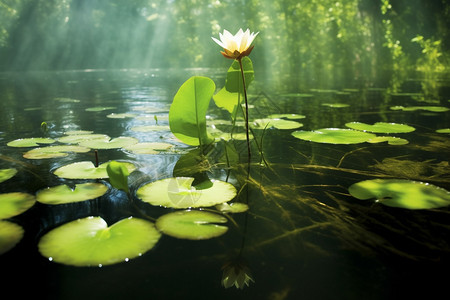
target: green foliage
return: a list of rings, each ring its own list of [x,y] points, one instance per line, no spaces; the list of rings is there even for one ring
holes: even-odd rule
[[[189,79],[180,87],[173,100],[169,113],[169,119],[170,129],[177,138],[184,143],[195,146],[211,143],[214,139],[207,133],[206,126],[206,113],[211,99],[215,90],[215,85],[213,81],[206,77],[194,76]]]
[[[240,67],[238,60],[234,60],[232,64],[228,70],[225,85],[219,92],[215,94],[213,98],[217,106],[226,110],[232,115],[233,120],[235,120],[238,109],[244,100],[242,79]],[[247,56],[242,59],[246,88],[250,85],[254,78],[254,74],[253,65],[251,59]]]
[[[128,182],[129,170],[128,172],[127,166],[123,163],[115,161],[111,161],[107,166],[106,168],[109,179],[112,186],[127,193],[129,193]]]

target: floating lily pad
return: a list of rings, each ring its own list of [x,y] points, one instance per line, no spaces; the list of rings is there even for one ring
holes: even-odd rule
[[[450,109],[445,107],[439,106],[416,106],[408,107],[398,106],[394,106],[389,109],[394,110],[413,111],[420,110],[424,110],[432,112],[445,112],[450,110]]]
[[[53,146],[37,148],[31,150],[24,153],[23,157],[29,159],[42,159],[53,158],[64,157],[69,155],[69,153],[85,153],[90,151],[90,148],[80,146],[64,145],[59,146]]]
[[[73,189],[66,185],[61,185],[47,188],[39,191],[36,196],[36,200],[41,203],[55,205],[59,204],[63,204],[75,202],[79,202],[83,201],[97,198],[103,195],[108,191],[108,187],[103,184],[99,183],[84,183],[82,184],[76,184],[74,189]]]
[[[253,127],[256,128],[261,128],[261,129],[273,127],[277,129],[295,129],[299,128],[303,126],[303,124],[291,120],[277,119],[263,118],[265,119],[257,119],[253,121]]]
[[[55,140],[48,138],[23,138],[25,139],[20,139],[14,140],[8,143],[7,142],[7,146],[14,147],[32,147],[39,146],[39,144],[51,144],[55,142]]]
[[[146,184],[139,188],[137,192],[137,197],[143,201],[153,205],[176,208],[203,207],[211,206],[229,201],[236,196],[236,190],[233,185],[222,181],[214,180],[210,180],[213,184],[210,188],[204,189],[196,189],[192,184],[195,178],[189,177],[174,177],[160,180]]]
[[[72,131],[68,131],[63,134],[68,135],[83,135],[92,134],[93,132],[94,131],[82,130],[74,130]]]
[[[95,179],[108,178],[107,170],[106,169],[109,163],[107,162],[102,164],[97,167],[90,161],[81,161],[83,162],[78,162],[63,166],[55,170],[54,173],[58,177],[70,179]],[[131,163],[124,162],[125,165],[130,173],[134,171],[137,168]]]
[[[54,100],[59,102],[66,103],[78,103],[81,101],[77,99],[76,99],[61,97],[57,97],[59,98],[54,98]]]
[[[166,125],[143,125],[141,126],[136,126],[131,128],[132,131],[139,132],[144,132],[161,131],[169,131],[170,129],[170,127]]]
[[[377,179],[373,180],[368,180],[359,182],[349,187],[349,191],[352,196],[361,200],[375,199],[375,201],[388,206],[410,209],[427,209],[443,207],[450,205],[450,193],[446,190],[427,183],[418,182],[406,180],[388,179]]]
[[[24,212],[30,208],[34,205],[36,201],[35,196],[27,193],[17,192],[13,192],[9,193],[0,194],[0,219],[6,219],[20,214]]]
[[[411,132],[415,130],[415,128],[404,124],[390,123],[382,122],[378,122],[373,125],[357,122],[350,122],[345,124],[349,128],[362,131],[366,131],[376,133],[404,133]]]
[[[89,148],[98,149],[114,149],[132,145],[138,143],[138,139],[131,137],[119,137],[111,140],[104,140],[100,139],[92,140],[86,140],[79,143],[80,146],[89,147]]]
[[[320,129],[313,131],[296,131],[292,133],[293,136],[300,139],[315,142],[321,143],[340,144],[353,144],[362,143],[367,141],[376,137],[374,134],[348,129],[329,128]]]
[[[117,107],[89,107],[91,108],[86,108],[85,111],[94,112],[96,112],[108,110],[114,109]]]
[[[227,232],[228,227],[221,225],[213,224],[216,223],[226,223],[227,219],[224,217],[217,214],[202,211],[192,210],[186,211],[178,211],[164,215],[158,218],[155,224],[158,229],[163,233],[177,238],[195,240],[202,240],[220,236]]]
[[[77,144],[84,141],[93,140],[102,140],[107,141],[111,138],[110,137],[104,134],[75,134],[71,135],[64,136],[58,139],[58,141],[62,143],[73,144]]]
[[[236,203],[224,203],[216,205],[216,209],[222,212],[231,213],[241,213],[247,211],[249,208],[247,204],[238,202],[234,202]]]
[[[108,227],[107,223],[101,217],[88,217],[67,223],[50,231],[40,239],[38,246],[39,252],[45,257],[52,261],[68,265],[79,266],[104,266],[127,261],[140,256],[154,247],[161,235],[151,222],[136,218],[130,218],[124,219]]]
[[[305,118],[307,116],[296,114],[271,114],[273,115],[269,115],[268,118],[273,119],[279,119],[284,118],[292,120],[301,119]]]
[[[129,146],[124,147],[123,149],[137,154],[158,154],[164,151],[166,151],[174,147],[174,145],[167,143],[147,142],[149,143],[139,143]]]
[[[0,169],[0,183],[5,181],[11,178],[17,174],[17,170],[14,168],[10,168],[6,169]]]
[[[106,116],[107,118],[120,119],[129,118],[133,118],[137,115],[130,113],[112,113]]]
[[[24,229],[20,226],[14,223],[7,221],[0,220],[0,255],[12,249],[23,237],[24,233]]]
[[[373,143],[389,142],[388,143],[388,144],[393,145],[404,145],[409,143],[409,141],[405,139],[396,137],[384,136],[378,136],[376,137],[371,139],[366,142]]]
[[[438,133],[450,133],[450,128],[445,128],[443,129],[439,129],[435,131]]]
[[[349,104],[339,103],[323,103],[322,106],[324,106],[334,108],[343,108],[351,106]]]

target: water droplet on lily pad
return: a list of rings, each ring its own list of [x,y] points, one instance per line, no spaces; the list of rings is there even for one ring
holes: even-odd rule
[[[371,139],[376,137],[376,135],[369,133],[350,129],[328,128],[311,131],[296,131],[292,133],[293,136],[300,139],[315,142],[321,143],[340,144],[354,144],[366,142]]]
[[[14,147],[32,147],[39,146],[39,144],[51,144],[55,142],[55,140],[48,138],[26,138],[22,139],[17,139],[7,143],[7,146]]]
[[[207,207],[226,202],[232,200],[236,195],[236,190],[234,186],[229,183],[217,180],[211,180],[212,186],[205,189],[196,189],[192,184],[195,178],[191,177],[174,177],[160,180],[146,184],[139,188],[137,192],[137,197],[143,201],[153,205],[167,207],[176,208]]]
[[[367,200],[374,199],[379,203],[389,206],[410,209],[427,209],[443,207],[450,205],[450,192],[444,189],[427,183],[396,179],[373,179],[359,182],[350,186],[348,190],[352,196],[361,200]]]
[[[81,146],[87,147],[95,149],[113,149],[120,148],[138,143],[138,139],[131,137],[120,137],[109,140],[101,140],[103,139],[88,140],[82,141],[78,144]]]
[[[415,130],[415,128],[404,124],[403,124],[380,122],[375,123],[372,125],[359,122],[350,122],[345,124],[345,126],[355,130],[366,131],[376,133],[406,133],[411,132]]]
[[[74,189],[73,189],[66,185],[60,185],[43,189],[37,192],[36,196],[36,200],[41,203],[53,205],[70,203],[84,201],[97,198],[103,195],[107,192],[108,188],[107,186],[101,183],[84,183],[80,184],[76,184]]]
[[[100,217],[88,217],[70,222],[60,226],[50,231],[41,238],[38,244],[39,252],[45,257],[50,258],[55,262],[75,266],[103,266],[128,261],[139,256],[153,248],[158,241],[161,235],[151,222],[136,218],[130,218],[124,219],[110,226]]]
[[[107,170],[106,169],[109,163],[107,162],[102,164],[97,167],[90,161],[82,161],[63,166],[55,170],[54,173],[57,176],[61,178],[72,179],[97,179],[108,178]],[[126,162],[124,164],[128,170],[129,173],[133,172],[136,168],[134,164]]]
[[[193,210],[189,210],[187,211],[180,211],[169,213],[158,218],[155,224],[159,231],[167,235],[177,238],[195,240],[204,240],[220,236],[227,232],[228,227],[214,223],[226,223],[227,219],[220,215],[208,212]]]
[[[30,208],[34,205],[36,201],[35,196],[27,193],[19,192],[13,192],[9,193],[0,194],[0,219],[5,219],[16,216],[24,212]]]
[[[59,146],[53,146],[37,148],[31,150],[24,153],[23,157],[29,159],[45,159],[52,158],[65,157],[69,155],[69,153],[85,153],[90,151],[90,148],[83,147],[79,146],[67,145],[63,145]]]
[[[5,181],[11,178],[17,174],[17,170],[14,168],[9,168],[5,169],[0,169],[0,183]]]
[[[0,220],[0,255],[7,252],[13,248],[22,238],[24,234],[24,230],[21,226],[14,223],[8,221]]]

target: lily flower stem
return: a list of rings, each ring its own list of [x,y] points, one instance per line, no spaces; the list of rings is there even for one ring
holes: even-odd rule
[[[244,73],[243,67],[242,60],[241,58],[236,59],[238,60],[240,67],[242,80],[243,84],[243,88],[245,104],[245,121],[246,135],[248,154],[248,160],[250,163],[251,157],[250,140],[249,135],[248,108],[248,104],[246,88]]]

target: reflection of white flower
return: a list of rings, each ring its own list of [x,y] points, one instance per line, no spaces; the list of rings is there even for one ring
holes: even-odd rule
[[[226,263],[223,267],[222,285],[226,288],[232,287],[234,285],[236,288],[243,289],[245,285],[249,286],[250,282],[255,282],[251,275],[250,271],[243,261],[234,261]]]
[[[234,59],[239,59],[250,54],[254,46],[251,46],[251,44],[259,32],[255,33],[250,33],[250,30],[248,28],[245,32],[241,28],[234,36],[228,30],[224,30],[223,34],[219,33],[220,41],[212,36],[213,40],[225,50],[220,52],[227,58]]]

